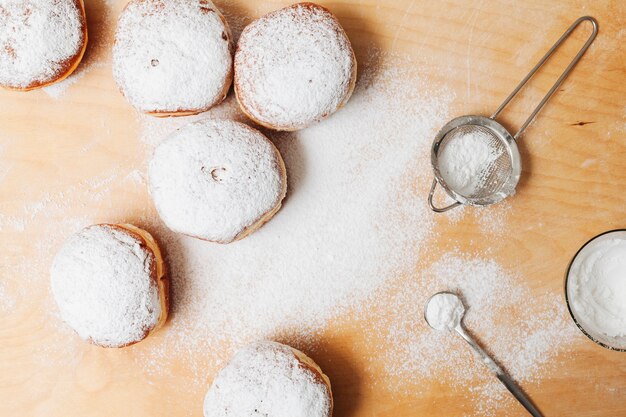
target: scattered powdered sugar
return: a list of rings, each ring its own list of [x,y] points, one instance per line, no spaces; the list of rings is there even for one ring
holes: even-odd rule
[[[101,68],[105,67],[105,63],[94,63],[90,65],[84,62],[82,62],[73,73],[63,80],[47,86],[43,88],[43,92],[44,91],[51,97],[55,99],[59,99],[63,97],[66,93],[69,88],[80,80],[93,68]]]
[[[568,295],[573,312],[582,326],[594,336],[599,333],[610,338],[622,338],[621,344],[626,345],[626,232],[620,231],[602,235],[585,246],[576,257],[571,266],[568,279]],[[615,345],[619,344],[616,339]]]
[[[302,128],[335,112],[348,96],[353,85],[356,65],[350,42],[339,23],[331,13],[319,6],[308,3],[289,6],[261,17],[246,27],[240,37],[235,58],[235,86],[238,97],[247,112],[260,122],[282,130],[293,130]]]
[[[252,122],[241,112],[235,96],[231,94],[219,105],[210,109],[210,111],[195,115],[182,117],[158,118],[140,113],[137,114],[137,119],[141,126],[140,139],[146,146],[149,155],[153,147],[160,143],[169,135],[175,131],[191,123],[207,119],[209,117],[212,119],[227,119],[249,124]]]
[[[260,132],[244,124],[228,120],[212,120],[208,119],[190,124],[173,133],[168,139],[157,147],[149,164],[148,172],[151,195],[162,219],[172,230],[211,241],[229,243],[241,236],[247,229],[255,227],[280,206],[286,190],[285,168],[281,157],[274,145]]]
[[[463,196],[470,197],[480,189],[491,172],[502,151],[499,147],[493,146],[493,138],[478,130],[474,132],[454,135],[451,139],[444,139],[443,145],[438,154],[438,164],[441,176],[450,189]]]
[[[16,302],[16,298],[13,293],[9,289],[7,283],[1,280],[0,281],[0,313],[6,314],[15,307]],[[0,268],[0,276],[3,275],[3,272],[7,272],[2,270],[4,268]]]
[[[230,33],[216,7],[208,0],[173,0],[166,2],[155,0],[140,1],[134,0],[127,5],[119,19],[113,51],[113,73],[116,81],[128,101],[141,112],[203,111],[223,99],[232,80],[232,41]]]
[[[392,386],[396,390],[419,391],[419,382],[435,377],[460,389],[467,389],[467,383],[472,380],[474,400],[481,415],[496,415],[501,404],[498,391],[506,391],[499,383],[493,385],[494,377],[485,365],[475,359],[472,351],[461,338],[451,333],[432,330],[423,319],[424,306],[430,296],[439,291],[450,291],[460,294],[467,309],[464,319],[466,327],[508,372],[520,383],[532,381],[545,374],[550,362],[558,353],[566,351],[569,345],[577,335],[577,331],[569,319],[562,298],[549,293],[538,295],[530,288],[520,283],[522,277],[505,270],[493,261],[452,252],[444,255],[422,274],[421,279],[407,283],[403,281],[398,292],[390,302],[383,300],[385,310],[398,312],[378,325],[386,343],[391,347],[384,355],[385,367],[390,381],[402,381],[403,386]]]
[[[12,215],[0,213],[0,232],[4,229],[20,232],[25,230],[32,225],[37,225],[42,218],[62,218],[70,210],[78,204],[84,204],[86,200],[93,202],[101,202],[110,192],[109,187],[117,181],[124,181],[115,168],[112,172],[96,176],[92,178],[82,180],[56,193],[45,192],[39,199],[26,203],[18,210],[20,214]],[[55,236],[57,237],[62,228],[54,229]],[[78,219],[69,217],[64,219],[71,222]]]
[[[77,55],[81,49],[84,41],[83,24],[83,17],[74,0],[0,0],[0,84],[16,88],[26,88],[36,84],[49,82],[57,78],[68,66],[67,62]]]
[[[151,275],[155,267],[155,257],[142,246],[142,242],[125,231],[106,225],[89,226],[68,239],[55,258],[51,270],[51,289],[60,311],[61,318],[85,340],[90,340],[102,346],[119,347],[141,340],[157,323],[161,314],[161,304],[157,285]]]
[[[212,349],[218,362],[225,359],[224,354],[236,347],[255,339],[297,334],[300,344],[326,326],[329,320],[358,303],[392,276],[409,267],[406,259],[415,259],[422,250],[422,243],[432,229],[433,217],[422,195],[413,188],[417,182],[426,186],[431,174],[426,163],[430,142],[435,130],[448,116],[448,104],[453,96],[444,89],[425,85],[413,72],[398,69],[391,60],[364,72],[350,104],[325,121],[296,133],[266,132],[280,150],[287,166],[289,190],[282,208],[267,225],[245,239],[226,246],[213,244],[169,233],[152,218],[143,219],[167,250],[173,288],[173,314],[160,343],[145,359],[163,364],[163,356],[199,349]],[[158,140],[152,135],[159,131],[165,132],[179,124],[178,120],[145,120],[151,143]],[[204,383],[206,374],[199,371],[199,382]],[[205,116],[212,116],[219,107]],[[415,87],[407,90],[406,83]]]
[[[309,417],[329,417],[333,409],[328,388],[319,376],[307,367],[302,365],[299,358],[290,347],[274,342],[257,342],[238,351],[226,367],[220,371],[206,395],[204,403],[204,417],[255,417],[259,416],[290,417],[296,416]]]
[[[452,293],[436,293],[428,302],[426,306],[425,318],[430,326],[438,330],[446,330],[450,331],[455,329],[462,321],[465,310],[461,299]]]
[[[415,279],[393,280],[415,270],[428,237],[433,234],[434,217],[423,198],[432,179],[428,153],[436,130],[449,119],[448,108],[454,97],[444,86],[425,82],[411,70],[411,62],[374,54],[370,62],[363,62],[359,83],[348,105],[328,119],[296,133],[263,132],[278,146],[287,166],[289,187],[284,206],[265,227],[243,240],[224,246],[178,235],[166,229],[149,207],[132,219],[152,233],[166,253],[172,286],[171,320],[149,340],[129,349],[148,374],[159,377],[182,365],[193,377],[179,382],[204,389],[208,376],[237,348],[256,339],[277,338],[303,346],[313,342],[332,319],[355,308],[378,307],[389,314],[368,323],[363,333],[369,337],[385,336],[376,362],[384,361],[387,372],[375,376],[393,391],[416,390],[429,378],[447,378],[456,387],[473,378],[480,383],[471,390],[476,397],[475,412],[493,416],[503,389],[480,364],[472,365],[472,355],[461,339],[430,329],[423,320],[424,302],[435,292],[443,290],[458,291],[467,303],[467,325],[521,383],[545,375],[546,364],[576,332],[565,316],[562,300],[551,294],[538,296],[518,282],[518,277],[490,261],[449,254]],[[26,205],[22,214],[0,217],[0,227],[33,229],[49,239],[38,239],[37,250],[44,255],[33,265],[26,258],[15,273],[21,276],[42,276],[61,236],[95,221],[91,216],[65,216],[75,206],[112,199],[111,189],[122,184],[128,189],[145,189],[144,167],[120,171],[117,166],[113,172],[80,182],[61,192],[45,195],[40,202]],[[199,116],[163,119],[139,115],[147,161],[154,147],[175,129],[204,118],[228,118],[248,123],[232,94],[224,103]],[[481,230],[491,233],[504,224],[510,207],[501,204],[488,209],[463,208],[456,211],[467,221],[477,220]],[[72,339],[61,323],[54,336],[60,347],[46,346],[52,357],[65,357],[53,349],[81,352],[79,338]],[[391,294],[401,284],[400,295]]]
[[[61,98],[66,92],[68,88],[77,82],[85,75],[85,71],[75,71],[75,72],[62,81],[49,85],[42,89],[51,97],[55,99]]]

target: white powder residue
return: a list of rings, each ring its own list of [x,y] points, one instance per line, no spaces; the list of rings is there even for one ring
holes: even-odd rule
[[[63,80],[47,86],[42,89],[44,91],[52,98],[57,99],[64,97],[70,87],[82,79],[86,74],[90,72],[92,68],[101,68],[105,67],[105,63],[99,62],[89,64],[83,61],[72,74]]]
[[[82,180],[75,184],[63,190],[53,193],[46,192],[40,198],[35,201],[28,202],[21,207],[18,214],[12,215],[0,213],[0,231],[6,229],[20,232],[25,230],[29,225],[42,217],[49,218],[57,218],[65,216],[66,212],[74,207],[80,200],[83,205],[86,195],[91,202],[99,202],[110,193],[109,187],[120,177],[116,169],[111,172],[88,179]],[[71,221],[76,219],[68,218],[66,220]]]
[[[595,165],[598,163],[598,159],[594,158],[588,158],[590,159],[586,159],[581,163],[580,168],[585,169],[586,169]]]
[[[390,389],[397,391],[419,391],[419,384],[431,378],[438,378],[458,389],[466,389],[470,380],[474,386],[472,394],[477,414],[489,416],[497,415],[502,403],[496,399],[504,389],[499,383],[486,390],[476,388],[491,386],[494,377],[461,338],[449,333],[431,330],[423,318],[424,306],[431,294],[443,290],[461,294],[467,309],[464,320],[466,326],[476,338],[521,385],[545,375],[551,361],[558,353],[563,352],[578,334],[569,317],[561,297],[550,294],[538,295],[521,283],[522,277],[506,271],[493,261],[452,253],[446,254],[423,273],[423,278],[407,283],[403,281],[397,295],[390,301],[381,301],[381,310],[397,312],[377,326],[374,333],[382,333],[390,348],[384,355],[385,370],[389,373]]]
[[[136,169],[132,171],[126,176],[126,179],[132,182],[133,184],[138,185],[146,185],[147,183],[145,176],[145,174],[140,170]]]
[[[487,135],[482,132],[477,132],[458,134],[444,141],[438,155],[439,160],[438,165],[442,177],[449,188],[463,196],[470,197],[478,191],[493,168],[494,164],[502,152],[499,148],[493,146]]]
[[[445,330],[452,331],[461,323],[465,310],[462,302],[458,296],[448,293],[437,293],[428,302],[426,306],[426,311],[425,318],[430,326],[437,330]]]
[[[610,337],[626,337],[626,239],[622,236],[604,239],[600,238],[588,244],[578,255],[572,265],[569,276],[568,285],[568,292],[572,309],[583,327]]]
[[[0,313],[6,314],[15,307],[16,302],[16,298],[14,294],[10,291],[6,282],[1,280],[6,278],[0,278]],[[4,268],[0,266],[0,277],[3,277],[3,274],[9,272],[3,270]]]
[[[253,339],[297,336],[301,344],[327,325],[329,319],[352,307],[391,277],[410,266],[405,260],[417,258],[432,227],[433,217],[422,194],[413,188],[416,183],[427,184],[431,172],[426,170],[429,146],[435,130],[448,116],[448,105],[452,96],[444,90],[426,86],[414,74],[396,67],[380,65],[365,72],[349,104],[327,120],[297,133],[266,132],[279,148],[288,171],[288,193],[282,208],[266,225],[244,240],[223,246],[172,234],[157,225],[154,217],[143,220],[155,226],[147,227],[167,249],[172,280],[174,313],[160,345],[146,360],[163,363],[162,357],[189,350],[209,348],[221,354]],[[178,120],[145,120],[151,137],[158,129],[155,124],[172,127]],[[200,382],[206,376],[199,371]]]
[[[83,70],[81,71],[76,71],[65,79],[61,81],[47,86],[42,89],[51,97],[55,99],[58,99],[64,96],[68,88],[80,80],[87,72]]]
[[[45,83],[55,79],[65,69],[67,60],[71,59],[80,51],[83,41],[83,17],[77,8],[74,0],[41,0],[33,1],[11,0],[0,0],[0,70],[0,84],[18,88],[28,87],[35,83]]]
[[[1,184],[8,174],[10,172],[12,165],[9,161],[3,158],[5,153],[6,147],[4,144],[0,143],[0,184]]]
[[[140,140],[146,145],[148,155],[152,154],[152,148],[159,144],[170,134],[176,130],[191,123],[209,118],[216,119],[228,119],[238,121],[244,123],[251,124],[251,121],[239,110],[239,106],[234,95],[230,94],[223,102],[206,112],[191,116],[181,117],[159,118],[141,113],[137,113],[137,119],[141,124]]]

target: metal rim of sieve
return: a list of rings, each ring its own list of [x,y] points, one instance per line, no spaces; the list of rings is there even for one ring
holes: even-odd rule
[[[521,159],[517,145],[515,140],[508,130],[499,123],[491,118],[474,115],[468,115],[455,118],[445,125],[438,133],[433,142],[431,150],[431,163],[435,177],[429,198],[429,204],[434,211],[442,210],[444,211],[462,204],[476,206],[485,206],[497,203],[513,193],[519,181],[521,173]],[[448,185],[443,178],[439,169],[438,158],[438,152],[441,144],[445,137],[453,130],[464,126],[479,126],[487,129],[499,140],[503,143],[511,163],[511,174],[503,183],[497,192],[487,197],[482,197],[476,198],[464,196],[458,193]],[[437,184],[439,184],[450,197],[456,201],[448,207],[440,208],[433,207],[432,199]]]
[[[615,233],[626,233],[626,229],[612,229],[599,234],[590,239],[580,247],[573,257],[568,265],[565,276],[564,289],[565,299],[569,314],[577,327],[585,336],[598,345],[610,350],[621,352],[626,352],[626,337],[622,337],[624,343],[623,347],[617,347],[610,344],[606,339],[600,341],[598,337],[594,336],[587,330],[584,327],[576,316],[570,302],[570,298],[568,292],[568,285],[572,266],[575,260],[588,245],[600,238]]]

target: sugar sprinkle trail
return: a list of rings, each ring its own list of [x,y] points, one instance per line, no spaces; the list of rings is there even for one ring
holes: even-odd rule
[[[280,149],[288,170],[289,191],[283,207],[267,225],[244,240],[226,246],[212,245],[194,239],[173,235],[163,230],[156,234],[172,240],[163,243],[169,250],[168,260],[172,271],[174,313],[163,341],[151,360],[158,361],[161,354],[186,350],[192,345],[227,346],[233,349],[255,339],[296,335],[300,344],[305,343],[326,326],[329,319],[340,314],[368,295],[401,269],[406,255],[401,248],[419,253],[420,245],[432,229],[433,217],[425,203],[406,182],[422,177],[417,155],[426,154],[430,138],[438,125],[446,119],[451,93],[433,95],[418,77],[389,65],[365,72],[349,105],[325,121],[297,133],[266,132]],[[149,148],[181,123],[177,120],[155,120],[143,117],[145,121],[143,139]],[[393,82],[411,75],[415,90],[407,91],[403,83]],[[402,226],[410,222],[412,233],[402,233]],[[230,101],[217,117],[229,111]],[[406,172],[415,173],[416,178],[407,178]]]
[[[0,281],[0,313],[4,313],[8,312],[15,307],[16,302],[16,298],[8,288],[7,283]]]
[[[403,386],[391,385],[395,392],[419,392],[419,383],[435,376],[464,391],[469,381],[475,382],[470,393],[479,415],[495,416],[502,405],[499,398],[506,390],[499,382],[493,383],[493,375],[475,356],[462,339],[450,333],[430,329],[423,317],[425,304],[432,294],[444,290],[460,294],[467,309],[463,322],[469,330],[509,373],[520,383],[536,381],[549,370],[549,363],[558,353],[563,352],[579,333],[567,315],[565,304],[554,294],[538,295],[522,283],[522,277],[505,270],[494,261],[455,252],[445,254],[416,280],[410,283],[403,282],[401,291],[390,300],[382,301],[384,310],[399,312],[378,324],[373,334],[384,334],[384,339],[391,348],[384,354],[388,381],[403,381]]]

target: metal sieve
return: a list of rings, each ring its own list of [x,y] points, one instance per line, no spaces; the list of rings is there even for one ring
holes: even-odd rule
[[[546,53],[490,117],[474,115],[461,116],[450,121],[439,131],[434,140],[431,151],[431,163],[435,174],[428,198],[428,204],[433,211],[441,213],[461,205],[486,206],[496,203],[513,194],[521,175],[521,160],[516,141],[555,92],[592,43],[598,33],[598,23],[593,17],[583,16],[575,21]],[[558,48],[583,21],[589,21],[592,25],[593,31],[583,46],[517,132],[513,135],[495,119]],[[494,160],[489,162],[479,173],[480,177],[470,190],[459,189],[445,180],[442,174],[443,168],[439,156],[444,149],[458,139],[470,134],[476,139],[488,145],[492,155],[497,155]],[[436,207],[432,200],[438,183],[455,202],[445,207]]]

